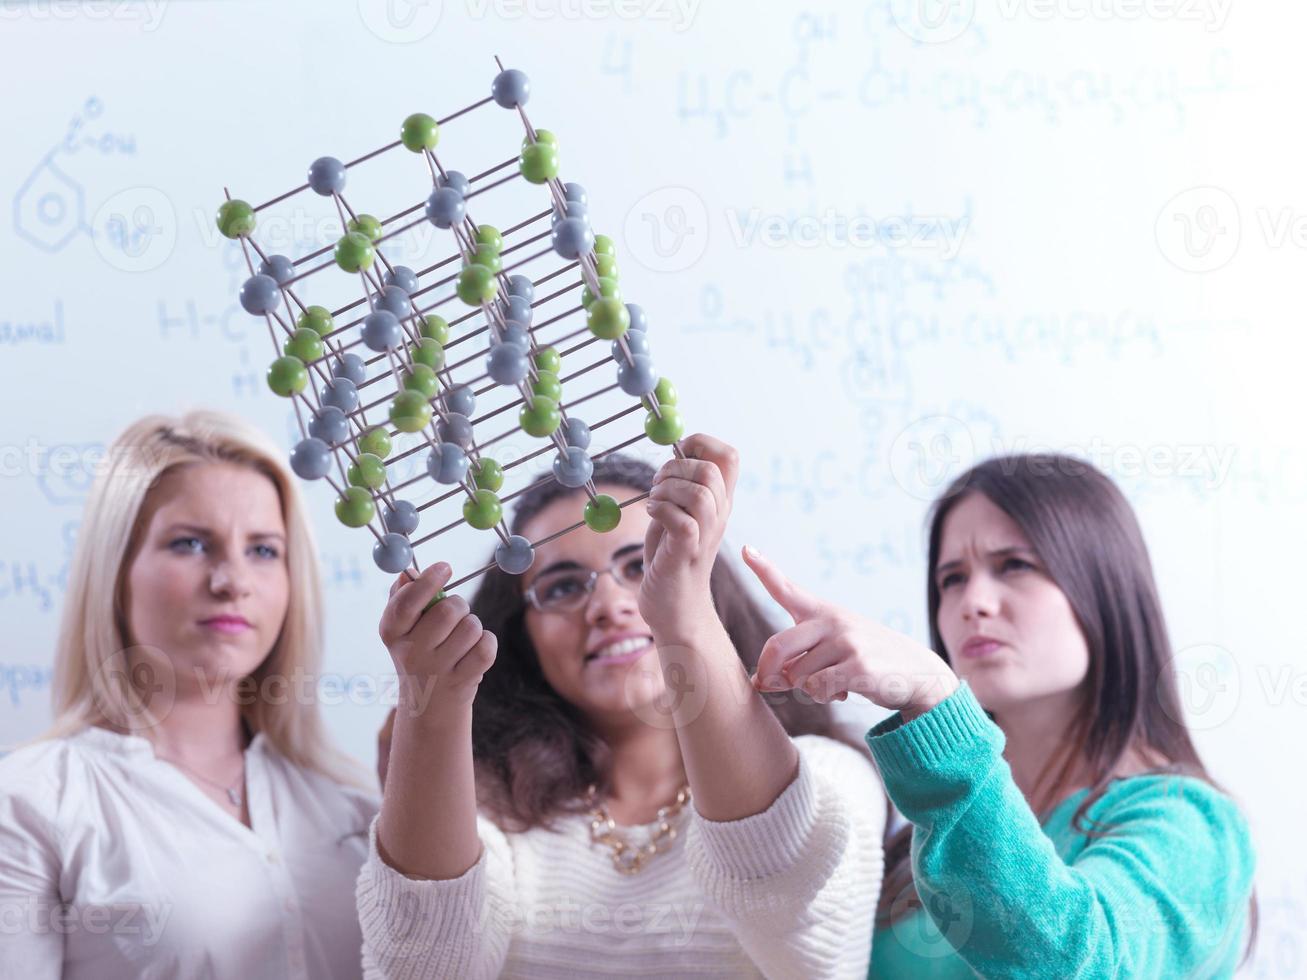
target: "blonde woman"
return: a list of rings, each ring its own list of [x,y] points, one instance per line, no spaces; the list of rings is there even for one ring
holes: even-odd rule
[[[363,772],[330,747],[312,693],[321,653],[322,609],[314,548],[293,478],[266,437],[232,416],[195,411],[177,420],[153,415],[133,424],[116,440],[90,494],[70,575],[55,658],[54,725],[47,734],[0,760],[0,977],[43,978],[342,978],[359,976],[361,939],[351,888],[367,852],[366,829],[379,804]]]

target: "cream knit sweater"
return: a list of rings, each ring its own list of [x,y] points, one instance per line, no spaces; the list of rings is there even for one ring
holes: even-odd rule
[[[554,829],[507,834],[482,817],[478,823],[484,850],[476,864],[458,879],[420,880],[396,872],[377,856],[375,820],[371,827],[369,856],[356,885],[365,975],[371,978],[529,978],[535,980],[626,977],[653,978],[863,978],[867,972],[874,912],[881,879],[885,795],[871,761],[846,745],[813,735],[794,739],[800,756],[799,774],[766,811],[734,822],[708,822],[690,806],[678,817],[680,832],[668,850],[657,855],[637,875],[625,876],[614,870],[608,849],[591,844],[586,816],[563,817]],[[642,841],[641,829],[631,828],[629,836]]]

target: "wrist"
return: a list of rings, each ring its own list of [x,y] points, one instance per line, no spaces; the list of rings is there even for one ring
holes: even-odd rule
[[[940,676],[936,682],[927,685],[913,696],[911,700],[899,710],[905,724],[925,714],[950,697],[960,687],[960,680],[950,672]]]

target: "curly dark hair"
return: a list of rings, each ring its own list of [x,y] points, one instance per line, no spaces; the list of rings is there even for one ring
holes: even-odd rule
[[[545,680],[523,620],[526,608],[519,577],[494,568],[487,573],[471,601],[471,610],[498,639],[498,657],[481,681],[473,706],[472,737],[479,803],[503,829],[518,831],[549,825],[558,816],[582,811],[585,791],[592,783],[602,790],[609,786],[612,753],[602,736],[591,727],[582,713],[556,693]],[[715,608],[745,668],[752,672],[765,642],[777,629],[730,563],[719,553],[711,572],[710,589]],[[824,735],[866,752],[864,743],[841,729],[829,706],[801,701],[789,694],[764,695],[787,733]],[[642,493],[649,491],[656,472],[650,465],[628,456],[615,454],[595,459],[593,484],[616,486]],[[582,493],[544,479],[519,497],[510,530],[515,534],[554,501]]]

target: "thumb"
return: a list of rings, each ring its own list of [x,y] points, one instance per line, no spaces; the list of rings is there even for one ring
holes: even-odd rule
[[[815,614],[820,605],[820,601],[792,582],[771,562],[750,546],[745,546],[742,551],[744,561],[761,582],[771,596],[798,622],[809,618]]]

